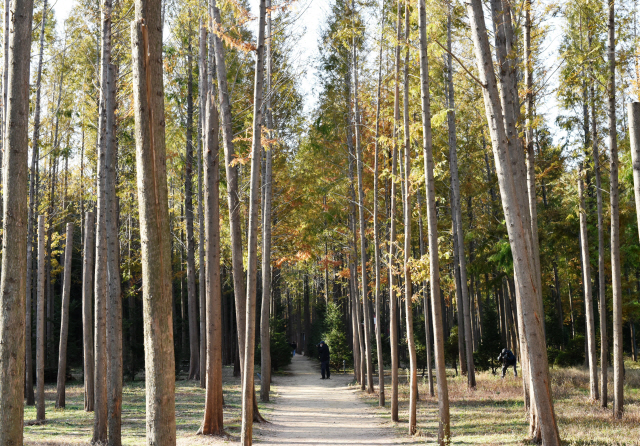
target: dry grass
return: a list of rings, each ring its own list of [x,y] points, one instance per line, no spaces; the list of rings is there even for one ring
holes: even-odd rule
[[[454,376],[453,370],[448,370],[448,378],[452,434],[454,444],[493,445],[527,445],[528,423],[525,417],[522,396],[522,378],[515,378],[511,368],[510,373],[504,380],[487,372],[477,374],[477,390],[469,391],[466,386],[466,377]],[[599,403],[589,401],[589,379],[588,370],[580,368],[552,369],[551,375],[556,414],[563,443],[569,445],[640,445],[640,366],[636,363],[626,362],[625,414],[622,420],[613,420],[611,399],[607,409],[600,408]],[[428,444],[437,439],[438,417],[437,397],[429,397],[426,379],[420,376],[418,418],[418,435],[423,436]],[[400,422],[395,425],[402,435],[406,434],[407,426],[408,388],[405,374],[400,379],[399,397],[400,401]],[[377,405],[377,395],[363,395],[373,405]],[[389,419],[388,402],[387,408],[378,410],[380,416]],[[613,383],[611,379],[609,383],[609,399]],[[387,398],[391,395],[387,389]]]

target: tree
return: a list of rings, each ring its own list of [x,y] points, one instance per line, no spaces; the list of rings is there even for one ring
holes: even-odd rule
[[[161,2],[157,0],[137,0],[135,4],[135,19],[132,25],[132,55],[136,153],[140,223],[140,233],[142,245],[143,312],[145,329],[145,371],[147,402],[147,444],[174,445],[176,440],[175,399],[175,366],[171,318],[172,308],[171,266],[166,167],[162,50],[162,29]]]
[[[41,214],[38,218],[38,262],[37,285],[37,302],[36,325],[37,329],[36,340],[36,379],[37,383],[36,400],[36,422],[40,423],[44,423],[45,419],[44,370],[45,372],[45,341],[44,337],[45,333],[45,237],[45,217]]]
[[[71,270],[71,263],[73,248],[73,223],[67,223],[66,234],[65,257],[62,303],[61,325],[60,334],[59,353],[57,379],[57,389],[56,408],[65,408],[65,394],[67,355],[67,345],[69,326],[69,310]]]
[[[95,224],[94,213],[87,211],[85,221],[85,234],[83,259],[82,300],[83,346],[84,370],[84,409],[89,412],[94,410],[94,346],[93,337],[92,304],[93,276],[95,249]]]
[[[5,153],[3,162],[2,260],[0,278],[0,307],[2,311],[0,318],[0,420],[0,444],[22,444],[23,438],[24,387],[25,373],[25,350],[24,337],[26,310],[25,312],[27,233],[27,180],[29,95],[28,82],[24,81],[29,78],[31,35],[33,12],[33,0],[11,3],[12,16],[9,51],[5,45],[5,62],[8,66],[6,121],[3,148]]]

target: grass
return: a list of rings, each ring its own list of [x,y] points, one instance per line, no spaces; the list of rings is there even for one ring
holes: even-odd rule
[[[93,412],[84,412],[84,389],[81,381],[74,381],[66,386],[66,409],[55,409],[56,388],[54,384],[45,386],[46,420],[45,425],[27,425],[36,418],[35,406],[25,407],[25,445],[90,445],[93,429]],[[199,382],[183,380],[176,381],[176,416],[177,438],[179,445],[214,445],[235,443],[240,430],[241,414],[240,398],[241,392],[239,378],[233,377],[233,367],[225,367],[223,373],[225,410],[224,415],[225,430],[229,434],[229,438],[214,438],[195,435],[202,422],[205,399],[205,391],[199,387]],[[145,445],[145,390],[144,381],[125,382],[123,393],[122,420],[122,437],[123,445]],[[264,413],[267,409],[260,406]]]
[[[600,408],[599,402],[590,402],[589,397],[589,375],[587,369],[577,368],[551,369],[551,376],[556,415],[563,444],[570,445],[640,445],[640,365],[629,361],[626,365],[625,396],[625,413],[622,420],[613,420],[611,399],[613,383],[612,379],[613,371],[609,371],[609,405],[607,409]],[[472,391],[467,389],[465,376],[454,376],[453,370],[447,370],[453,443],[457,445],[528,445],[528,422],[525,417],[522,396],[522,382],[520,377],[515,378],[511,369],[505,380],[488,372],[477,373],[477,389]],[[429,396],[427,378],[419,376],[418,435],[425,438],[426,443],[436,443],[438,429],[438,398]],[[400,376],[399,395],[400,423],[391,423],[389,411],[389,383],[386,388],[387,404],[386,409],[378,408],[377,413],[395,427],[401,435],[406,435],[407,429],[409,389],[406,374]],[[378,396],[365,394],[361,397],[373,406],[377,406]]]

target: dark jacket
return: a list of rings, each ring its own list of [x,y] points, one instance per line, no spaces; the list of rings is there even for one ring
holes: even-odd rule
[[[318,348],[320,360],[321,362],[325,362],[330,360],[330,354],[329,347],[325,344],[322,345],[318,347]]]
[[[512,365],[516,364],[516,358],[514,354],[508,349],[504,349],[498,358],[498,362],[499,361],[503,362],[504,365]]]

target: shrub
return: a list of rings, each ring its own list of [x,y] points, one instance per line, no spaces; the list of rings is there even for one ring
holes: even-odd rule
[[[287,340],[283,321],[273,318],[270,321],[271,332],[270,339],[271,365],[272,370],[279,370],[285,367],[291,363],[292,355],[292,349]],[[259,346],[256,352],[255,359],[256,363],[260,365],[261,357],[261,346]]]
[[[340,308],[334,302],[329,302],[326,309],[325,324],[326,330],[322,338],[326,342],[330,349],[331,356],[330,365],[333,370],[342,370],[343,360],[350,366],[353,361],[352,352],[347,343],[346,331],[344,325]]]

